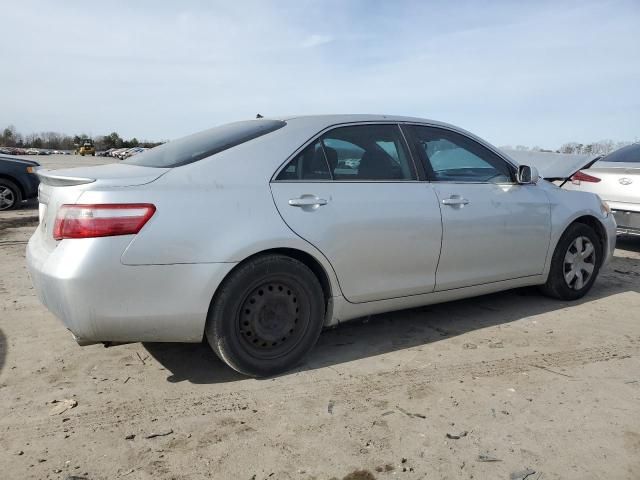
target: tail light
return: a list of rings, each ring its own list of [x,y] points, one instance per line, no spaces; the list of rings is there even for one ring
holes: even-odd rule
[[[571,177],[571,182],[574,184],[579,185],[581,182],[596,183],[600,182],[602,180],[600,178],[590,175],[587,174],[581,171],[580,171],[576,173]]]
[[[74,205],[63,205],[58,211],[53,230],[53,236],[56,240],[113,236],[137,234],[157,210],[153,204],[76,204]]]

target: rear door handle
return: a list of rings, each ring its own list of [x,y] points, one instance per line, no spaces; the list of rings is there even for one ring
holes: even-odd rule
[[[326,205],[328,203],[327,200],[313,196],[302,196],[302,197],[290,199],[288,202],[290,206],[299,207],[310,207]]]
[[[470,203],[469,200],[466,199],[458,195],[453,195],[450,197],[442,200],[442,204],[452,206],[461,206],[466,205]]]

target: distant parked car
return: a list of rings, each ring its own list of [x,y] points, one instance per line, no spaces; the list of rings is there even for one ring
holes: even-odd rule
[[[30,148],[26,150],[26,154],[29,155],[39,155],[40,151],[38,149],[34,148]]]
[[[40,164],[34,161],[26,160],[8,156],[0,155],[0,210],[7,210],[17,208],[23,200],[34,198],[37,196],[38,192],[39,179],[35,173]]]
[[[373,115],[337,115],[252,120],[228,124],[158,146],[118,164],[40,172],[42,219],[27,247],[27,263],[38,298],[71,329],[80,345],[98,342],[167,341],[201,342],[204,336],[221,359],[237,371],[254,376],[272,375],[295,366],[315,344],[323,327],[358,317],[490,293],[518,287],[539,285],[544,294],[567,301],[581,298],[592,288],[600,268],[610,260],[616,242],[615,223],[606,205],[594,193],[566,191],[539,179],[536,168],[518,164],[482,139],[451,125],[415,118]]]
[[[122,154],[121,153],[121,158],[122,160],[126,159],[143,152],[144,151],[148,149],[141,147],[134,147],[127,150]]]
[[[110,154],[110,156],[114,158],[120,158],[120,154],[126,151],[129,148],[121,148],[113,150]]]
[[[596,193],[610,205],[620,234],[640,235],[640,142],[619,149],[584,166],[563,186],[567,189]]]

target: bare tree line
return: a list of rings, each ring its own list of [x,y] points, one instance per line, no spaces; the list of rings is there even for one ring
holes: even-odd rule
[[[15,126],[9,124],[2,132],[0,136],[0,146],[9,147],[46,149],[53,150],[72,150],[87,140],[93,141],[98,149],[120,148],[141,146],[146,147],[152,147],[158,145],[163,142],[158,142],[140,141],[134,137],[128,140],[120,137],[116,131],[106,135],[97,136],[93,138],[86,134],[69,135],[51,131],[36,133],[32,133],[24,135],[16,130]]]
[[[141,146],[146,147],[152,147],[164,142],[140,141],[134,137],[128,140],[121,138],[117,132],[113,132],[107,135],[97,136],[93,138],[85,134],[81,134],[72,136],[51,131],[24,135],[17,131],[14,125],[10,125],[2,131],[0,138],[0,146],[26,148],[36,148],[58,150],[72,150],[86,140],[92,140],[98,149],[120,148]],[[510,146],[502,146],[503,149],[560,153],[592,155],[596,156],[605,155],[624,146],[631,144],[631,141],[621,141],[615,142],[609,139],[586,144],[571,142],[566,143],[556,150],[545,149],[538,146],[530,147],[522,145]]]
[[[501,147],[502,149],[541,152],[548,152],[568,154],[578,154],[598,156],[602,156],[630,144],[635,143],[631,141],[621,141],[615,142],[612,140],[608,139],[586,144],[575,142],[564,143],[559,149],[555,150],[545,149],[538,146],[530,147],[522,145],[517,145],[514,147],[508,145]]]

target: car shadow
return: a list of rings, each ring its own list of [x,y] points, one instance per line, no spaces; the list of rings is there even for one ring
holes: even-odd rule
[[[202,343],[194,344],[162,343],[143,343],[143,347],[165,368],[172,374],[166,378],[168,382],[175,383],[186,381],[197,384],[222,383],[246,379],[246,377],[234,371],[221,361],[211,349],[205,339]]]
[[[579,305],[632,290],[638,292],[637,281],[619,277],[611,266],[601,274],[599,280],[587,296],[577,302],[566,302],[544,297],[534,288],[524,288],[456,301],[382,314],[352,321],[324,331],[317,344],[302,365],[283,375],[329,367],[352,361],[424,345],[493,326],[515,322],[524,318],[564,309],[572,305]],[[210,349],[205,341],[201,344],[145,344],[145,349],[173,374],[167,379],[171,382],[186,381],[199,384],[230,382],[247,378],[227,367]]]
[[[39,207],[39,203],[37,198],[30,198],[32,199],[24,200],[22,201],[21,205],[18,206],[17,209],[28,210],[38,209]]]
[[[634,236],[627,235],[623,236],[618,236],[617,241],[616,247],[620,249],[634,252],[639,253],[640,251],[640,236]]]

